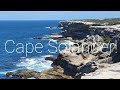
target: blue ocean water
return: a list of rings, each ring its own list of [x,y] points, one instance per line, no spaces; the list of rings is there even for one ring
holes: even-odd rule
[[[60,30],[57,28],[51,29],[45,27],[57,27],[59,23],[59,21],[57,20],[48,20],[50,21],[44,20],[46,21],[0,21],[0,79],[7,78],[5,75],[6,72],[19,70],[22,69],[29,69],[38,71],[42,71],[47,69],[51,67],[52,66],[50,66],[52,62],[50,61],[45,61],[45,57],[49,55],[57,55],[58,53],[58,52],[54,54],[48,52],[48,49],[51,50],[55,51],[53,47],[51,47],[48,45],[49,39],[45,40],[34,40],[33,37],[43,37],[48,36],[53,33],[60,33]],[[27,55],[27,58],[26,55],[27,54],[23,53],[17,53],[15,52],[11,54],[6,52],[5,48],[5,44],[7,40],[13,40],[15,44],[11,43],[9,43],[7,44],[7,48],[8,50],[12,50],[17,48],[16,44],[21,43],[22,43],[25,47],[27,42],[28,43],[32,43],[33,45],[37,45],[35,44],[39,43],[43,44],[43,48],[39,49],[43,52],[41,53],[36,53],[35,51],[32,53]],[[59,46],[58,45],[60,44],[53,43],[53,45]],[[28,50],[31,51],[31,47],[29,45]],[[26,49],[26,47],[24,49],[24,53]],[[20,47],[20,44],[19,46]]]

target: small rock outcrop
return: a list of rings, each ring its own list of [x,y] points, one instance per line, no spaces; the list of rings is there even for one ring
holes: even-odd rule
[[[18,78],[19,77],[21,79],[74,79],[70,76],[68,76],[63,73],[64,72],[63,68],[62,68],[58,66],[53,68],[52,68],[48,70],[42,72],[38,72],[30,70],[19,70],[15,72],[10,72],[6,73],[6,76],[14,78],[17,77]]]

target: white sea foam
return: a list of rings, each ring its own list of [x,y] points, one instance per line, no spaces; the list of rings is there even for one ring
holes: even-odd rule
[[[0,74],[6,74],[8,72],[3,71],[5,72],[0,72]]]
[[[40,56],[44,58],[47,57],[52,57],[54,55],[43,55],[45,56]]]
[[[67,41],[66,43],[70,45],[74,45],[75,43],[71,41]]]
[[[58,27],[46,27],[44,28],[51,29],[58,29]]]
[[[52,27],[44,27],[50,29]]]
[[[66,40],[68,41],[66,41],[60,42],[65,44],[68,45],[74,45],[75,43],[71,41]]]
[[[57,42],[57,40],[55,40],[51,38],[50,37],[49,41]]]
[[[45,57],[50,56],[52,55],[47,55],[45,56],[41,56],[41,58],[35,57],[37,58],[24,58],[19,61],[21,62],[16,65],[18,67],[25,67],[23,68],[33,70],[37,71],[42,72],[40,71],[46,70],[50,68],[51,68],[52,61],[47,61],[46,62]]]

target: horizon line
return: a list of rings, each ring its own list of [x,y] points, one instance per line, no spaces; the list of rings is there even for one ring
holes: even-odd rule
[[[110,17],[112,18],[108,17],[110,18],[91,18],[79,19],[62,19],[60,20],[56,19],[56,20],[60,21],[71,20],[81,20],[94,19],[115,19],[120,18],[120,17],[112,17],[114,18]],[[46,20],[48,19],[44,19],[39,20],[41,19],[37,20],[37,19],[32,20],[28,19],[24,20],[23,18],[23,20],[17,19],[19,20],[8,20],[4,19],[6,20],[0,20],[1,21],[48,21]],[[49,19],[48,20],[55,21],[55,19],[54,19]]]

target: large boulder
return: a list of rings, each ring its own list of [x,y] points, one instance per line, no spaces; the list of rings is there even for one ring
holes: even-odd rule
[[[84,75],[84,74],[93,72],[98,69],[98,65],[94,62],[88,62],[87,64],[80,66],[76,69],[78,69],[78,73],[76,73],[75,78],[82,78],[80,77]]]

